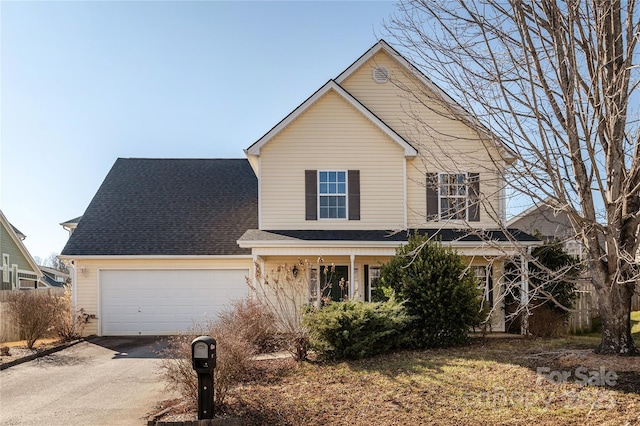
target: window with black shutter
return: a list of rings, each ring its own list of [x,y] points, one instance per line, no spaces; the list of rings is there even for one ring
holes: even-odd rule
[[[473,222],[480,221],[480,190],[479,173],[427,173],[426,182],[427,220],[463,220]]]
[[[332,219],[360,220],[360,170],[305,170],[305,220]]]

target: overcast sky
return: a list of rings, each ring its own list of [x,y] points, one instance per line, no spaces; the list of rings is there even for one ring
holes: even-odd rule
[[[243,151],[327,81],[336,77],[381,37],[383,20],[395,11],[394,2],[165,2],[131,1],[25,2],[0,0],[0,107],[0,207],[11,223],[28,236],[24,242],[32,255],[43,259],[62,250],[68,235],[58,223],[82,215],[117,157],[182,158],[244,158]]]

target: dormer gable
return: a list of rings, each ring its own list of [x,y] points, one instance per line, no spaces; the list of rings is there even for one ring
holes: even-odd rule
[[[259,156],[262,148],[270,142],[280,133],[304,113],[313,105],[329,93],[333,92],[353,107],[376,126],[394,142],[404,150],[405,157],[413,157],[417,155],[417,150],[401,136],[360,102],[342,87],[334,80],[330,80],[318,90],[256,142],[246,149],[245,153],[251,161],[253,157]],[[252,166],[256,169],[253,161]]]

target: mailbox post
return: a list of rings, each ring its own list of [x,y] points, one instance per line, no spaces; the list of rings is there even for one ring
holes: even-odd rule
[[[214,386],[213,371],[216,365],[216,340],[208,336],[200,336],[193,340],[191,344],[192,348],[192,365],[198,376],[198,420],[207,419],[212,419],[214,411]]]

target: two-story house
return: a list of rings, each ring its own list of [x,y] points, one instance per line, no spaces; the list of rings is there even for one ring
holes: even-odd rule
[[[0,251],[2,255],[2,278],[0,286],[0,290],[13,290],[31,288],[29,289],[37,288],[42,277],[41,271],[33,258],[22,242],[27,237],[12,225],[0,210]]]
[[[294,264],[301,258],[335,265],[335,279],[343,278],[348,285],[331,297],[368,300],[381,264],[388,260],[410,232],[430,233],[461,253],[484,284],[486,301],[493,304],[499,300],[503,258],[516,251],[516,245],[539,243],[528,234],[505,235],[498,225],[504,221],[504,187],[501,170],[514,164],[513,154],[384,41],[378,42],[336,78],[329,81],[245,151],[246,159],[118,159],[79,222],[63,251],[62,258],[73,263],[77,306],[99,318],[85,332],[104,335],[171,334],[212,316],[234,299],[248,294],[247,280],[254,280],[256,264],[265,272],[282,263]],[[493,324],[496,331],[504,328],[501,309],[496,309]]]

